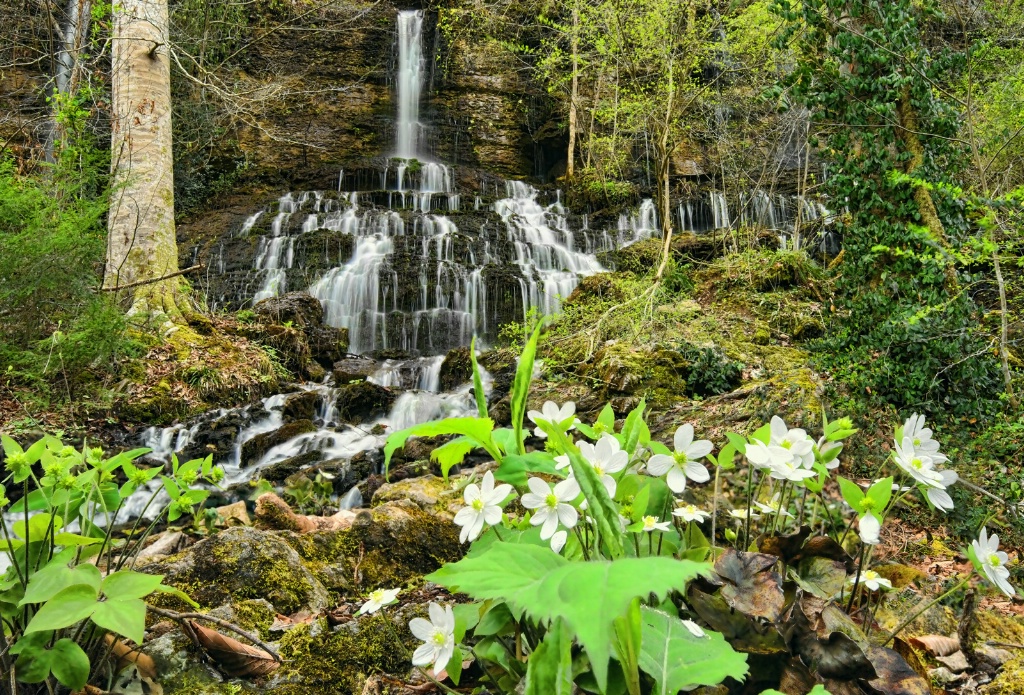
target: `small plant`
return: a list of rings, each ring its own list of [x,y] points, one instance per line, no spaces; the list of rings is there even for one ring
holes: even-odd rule
[[[0,518],[0,532],[11,564],[0,578],[0,612],[4,617],[0,662],[6,683],[43,684],[52,694],[57,683],[77,691],[96,678],[107,682],[104,670],[110,668],[108,639],[127,638],[141,645],[147,612],[145,598],[155,593],[168,593],[195,605],[184,593],[162,583],[162,576],[133,571],[134,559],[159,520],[173,521],[194,511],[210,493],[193,486],[200,481],[218,483],[223,473],[208,458],[180,464],[174,457],[170,475],[162,475],[162,467],[142,468],[133,463],[150,450],[137,449],[106,458],[102,449],[88,448],[78,451],[47,435],[25,450],[9,436],[1,436],[7,474],[0,488],[0,505],[6,516]],[[112,525],[128,499],[136,494],[145,494],[147,485],[159,476],[163,484],[151,492],[143,512],[123,539],[114,537]],[[171,498],[146,526],[141,521],[162,490]],[[11,485],[20,487],[21,498],[12,504],[5,494]]]

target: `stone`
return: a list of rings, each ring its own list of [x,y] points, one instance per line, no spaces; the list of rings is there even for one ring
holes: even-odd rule
[[[377,370],[379,366],[375,360],[366,357],[348,356],[334,363],[332,373],[335,384],[339,386],[354,381],[360,381],[365,380]]]
[[[146,566],[142,572],[165,575],[164,582],[180,589],[203,606],[218,606],[226,602],[260,598],[268,600],[277,612],[289,614],[304,608],[314,612],[322,610],[330,604],[327,591],[308,569],[297,552],[276,533],[245,526],[239,526],[224,530],[198,542],[179,555]]]
[[[258,473],[259,478],[278,485],[283,484],[287,478],[295,474],[306,470],[320,461],[323,455],[321,451],[315,450],[287,458],[260,469]]]
[[[298,420],[308,420],[312,421],[316,415],[316,411],[319,399],[319,394],[314,391],[304,391],[286,397],[282,407],[282,416],[285,423],[292,422]]]
[[[349,423],[358,423],[386,413],[392,406],[396,398],[396,393],[389,389],[366,381],[346,384],[338,388],[336,403],[336,410],[339,421]]]
[[[239,525],[251,525],[251,521],[249,517],[245,501],[239,501],[231,504],[222,506],[215,509],[221,522],[228,526]]]
[[[311,420],[298,420],[284,425],[276,430],[260,434],[245,442],[242,447],[240,466],[245,467],[258,462],[270,449],[299,435],[316,431],[316,426]]]
[[[254,313],[264,322],[289,326],[301,329],[310,326],[316,327],[323,325],[324,317],[323,307],[318,299],[305,292],[291,292],[280,296],[265,299],[255,304],[253,308]]]
[[[439,376],[439,383],[441,391],[451,391],[461,385],[471,381],[473,377],[472,364],[468,347],[459,347],[448,352],[441,366]]]
[[[422,476],[383,484],[374,492],[371,505],[376,506],[389,502],[409,501],[424,511],[438,515],[444,518],[453,518],[458,509],[465,506],[460,492],[454,489],[441,478],[431,475]]]
[[[348,330],[344,328],[337,328],[329,326],[311,326],[303,329],[305,333],[311,358],[324,370],[330,369],[335,362],[344,357],[348,346]]]

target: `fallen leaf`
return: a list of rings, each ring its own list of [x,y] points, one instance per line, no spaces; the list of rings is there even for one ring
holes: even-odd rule
[[[155,663],[151,657],[117,639],[109,633],[103,638],[116,661],[116,671],[120,672],[133,664],[137,667],[140,677],[156,680],[157,674]]]
[[[727,549],[716,561],[714,567],[717,574],[728,582],[721,590],[721,595],[732,608],[749,616],[763,618],[772,622],[778,619],[784,606],[785,601],[780,574],[773,569],[779,559],[774,555],[744,552]]]
[[[886,695],[931,695],[931,690],[928,681],[919,674],[894,650],[882,647],[871,646],[867,650],[867,655],[877,674],[877,678],[869,680],[868,684],[874,691]]]
[[[758,540],[758,548],[759,552],[778,556],[784,563],[789,564],[800,553],[805,541],[811,532],[810,526],[804,525],[795,533],[784,535],[761,536]]]
[[[688,602],[702,619],[716,631],[722,633],[732,646],[739,651],[747,653],[775,655],[784,653],[788,651],[784,640],[778,629],[771,623],[763,622],[732,609],[726,601],[718,594],[707,594],[691,586],[687,596]]]
[[[853,558],[834,540],[826,536],[818,536],[808,540],[800,551],[792,560],[797,561],[810,557],[824,557],[843,562],[848,573],[855,572],[856,564]]]
[[[824,557],[809,557],[801,560],[796,568],[791,567],[788,574],[803,590],[823,599],[829,599],[841,591],[847,579],[847,573],[843,562]]]
[[[261,649],[244,644],[232,638],[210,629],[203,627],[193,620],[188,622],[203,649],[225,674],[232,677],[249,678],[265,676],[277,669],[280,665],[271,654]]]
[[[822,616],[821,600],[795,600],[789,611],[784,635],[791,650],[798,655],[811,671],[823,678],[849,681],[857,679],[870,680],[876,678],[876,672],[867,656],[855,640],[843,632],[830,630]]]
[[[913,637],[908,640],[909,644],[916,648],[924,650],[933,656],[946,656],[954,653],[960,650],[959,638],[933,634],[917,637]]]

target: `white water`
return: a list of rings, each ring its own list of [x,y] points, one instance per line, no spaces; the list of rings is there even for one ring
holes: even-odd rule
[[[396,149],[395,156],[404,159],[412,159],[417,157],[420,130],[419,113],[424,63],[421,45],[422,23],[423,15],[422,11],[400,11],[398,17],[398,44],[399,62],[397,76],[397,91],[398,109],[396,125]]]

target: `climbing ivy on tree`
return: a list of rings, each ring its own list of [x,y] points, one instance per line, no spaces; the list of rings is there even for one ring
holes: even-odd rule
[[[1001,390],[991,342],[978,331],[978,310],[971,296],[972,279],[969,268],[957,264],[957,251],[971,236],[957,200],[925,182],[954,183],[967,157],[956,143],[956,115],[943,98],[942,85],[959,68],[960,55],[925,44],[927,22],[941,19],[934,7],[909,0],[883,2],[876,0],[775,0],[773,8],[787,22],[778,43],[797,42],[800,58],[787,80],[795,96],[812,111],[822,140],[817,143],[829,173],[824,187],[843,237],[844,255],[833,265],[837,274],[832,329],[821,345],[824,363],[866,399],[929,412],[974,413]]]

